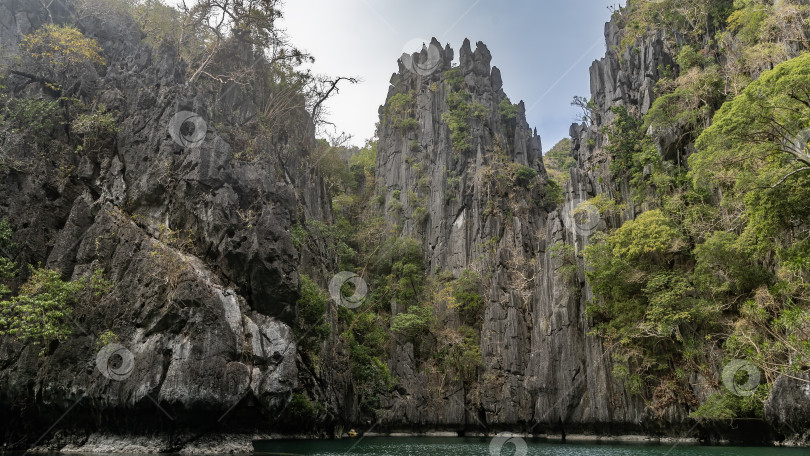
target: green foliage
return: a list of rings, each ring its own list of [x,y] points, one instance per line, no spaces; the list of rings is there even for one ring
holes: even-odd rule
[[[580,116],[580,120],[587,125],[591,125],[599,112],[599,108],[596,101],[592,98],[588,98],[580,96],[574,96],[571,105],[579,108],[581,113]]]
[[[457,381],[470,382],[475,381],[478,368],[483,365],[478,334],[476,330],[468,326],[460,326],[457,331],[445,328],[440,335],[437,349],[433,354],[433,358],[437,361],[439,370]]]
[[[604,149],[611,155],[610,169],[614,176],[619,176],[632,169],[634,162],[634,156],[640,153],[649,141],[643,130],[643,121],[629,113],[626,107],[619,105],[610,108],[616,117],[612,124],[603,130],[609,140]]]
[[[489,110],[486,106],[481,103],[477,102],[472,102],[470,106],[470,116],[477,119],[482,121],[486,119],[489,114]]]
[[[64,26],[52,24],[45,24],[34,32],[23,37],[20,44],[25,56],[43,64],[59,67],[70,67],[87,63],[96,64],[104,64],[104,60],[100,54],[102,50],[94,39],[87,38],[76,28],[72,26]]]
[[[503,121],[511,121],[516,118],[518,106],[514,104],[512,104],[508,98],[505,98],[499,102],[499,113]]]
[[[544,206],[555,206],[561,204],[564,200],[564,189],[557,181],[552,179],[548,179],[545,184],[544,189],[543,198],[542,202]]]
[[[687,71],[694,67],[703,67],[709,62],[705,57],[695,50],[693,46],[686,44],[681,49],[676,58],[676,61],[682,71]]]
[[[517,187],[523,191],[527,190],[532,191],[536,186],[537,182],[537,171],[532,168],[513,161],[500,146],[496,146],[495,153],[490,156],[488,164],[480,169],[480,174],[481,178],[486,184],[487,191],[490,195],[490,199],[488,204],[495,204],[493,197],[508,197]]]
[[[54,128],[58,125],[58,120],[59,104],[57,100],[21,98],[15,98],[12,103],[8,111],[7,119],[11,124],[14,131],[19,131],[35,142],[42,144],[48,141]]]
[[[627,370],[627,378],[634,381],[643,380],[657,381],[651,370],[665,368],[679,361],[687,336],[711,322],[716,308],[696,296],[687,270],[670,266],[681,262],[685,254],[683,237],[671,220],[658,209],[642,213],[637,219],[625,222],[613,235],[598,233],[592,237],[592,243],[585,248],[584,255],[587,265],[586,274],[598,298],[587,306],[587,313],[594,318],[596,333],[619,343],[633,370]]]
[[[713,394],[690,415],[691,418],[714,420],[731,420],[737,418],[761,418],[764,413],[764,409],[763,405],[770,389],[766,383],[759,386],[754,394],[749,396],[740,396],[727,391],[726,392]]]
[[[117,334],[111,330],[108,329],[99,335],[96,341],[96,349],[98,350],[111,343],[119,342],[119,338]]]
[[[322,290],[307,274],[301,274],[301,287],[297,307],[296,332],[300,339],[299,346],[311,359],[318,359],[320,345],[326,338],[330,331],[330,326],[325,317],[329,297],[326,291]]]
[[[576,278],[578,266],[577,265],[577,256],[573,245],[567,244],[560,242],[556,242],[548,248],[552,259],[559,261],[560,265],[558,269],[558,274],[565,279],[571,282]]]
[[[729,15],[727,20],[729,31],[735,34],[741,43],[748,46],[753,46],[758,42],[761,35],[761,30],[768,13],[765,5],[758,1],[742,0],[738,0],[734,2],[737,9]]]
[[[636,219],[625,222],[610,239],[613,255],[631,261],[643,259],[652,263],[658,263],[666,261],[667,256],[678,248],[680,235],[666,216],[662,214],[660,210],[652,210],[642,214]]]
[[[394,382],[387,366],[381,359],[385,356],[385,348],[389,335],[385,329],[387,325],[379,316],[370,311],[357,312],[341,307],[339,311],[343,319],[349,322],[348,328],[341,336],[349,348],[349,355],[352,377],[357,386],[361,411],[368,415],[374,416],[380,405],[380,396],[387,392]]]
[[[705,242],[696,246],[694,252],[696,262],[695,271],[695,282],[698,290],[710,296],[729,294],[733,296],[742,296],[771,281],[772,277],[764,267],[756,262],[751,257],[737,235],[733,233],[718,231],[708,236]]]
[[[613,372],[631,392],[644,396],[653,408],[662,407],[660,391],[686,389],[690,372],[711,375],[713,361],[706,353],[721,345],[727,357],[745,359],[764,369],[769,383],[781,372],[802,372],[810,368],[810,307],[810,286],[810,237],[795,230],[810,218],[810,179],[806,130],[810,124],[810,60],[806,53],[780,64],[792,55],[808,50],[810,7],[793,1],[767,2],[756,0],[696,0],[652,2],[632,0],[615,14],[624,34],[621,48],[616,50],[624,60],[633,50],[632,43],[649,31],[678,30],[681,38],[664,45],[677,50],[678,73],[662,67],[653,105],[643,119],[623,107],[613,107],[614,121],[603,130],[614,181],[627,181],[632,191],[632,202],[613,198],[591,202],[602,212],[616,213],[633,203],[645,212],[611,232],[594,234],[585,250],[586,273],[595,297],[586,307],[597,334],[615,342]],[[760,416],[769,385],[764,383],[751,398],[724,393],[713,396],[692,415],[697,418],[722,419]],[[659,155],[648,132],[663,142],[665,158]],[[680,157],[689,156],[690,172],[680,166]],[[728,29],[721,30],[727,17]]]
[[[401,334],[414,341],[428,333],[430,328],[435,322],[434,310],[426,303],[411,305],[405,312],[401,312],[392,318],[391,330]]]
[[[451,92],[457,92],[462,90],[466,87],[466,83],[462,74],[459,68],[453,68],[453,69],[446,71],[443,76],[446,83],[449,87]]]
[[[409,131],[413,131],[418,129],[419,124],[417,120],[413,118],[407,118],[396,121],[395,126],[402,131],[406,132]]]
[[[389,98],[387,105],[390,112],[402,113],[409,114],[413,114],[413,105],[416,101],[416,97],[412,91],[407,93],[396,93]]]
[[[353,234],[354,230],[349,220],[341,216],[334,223],[330,225],[317,220],[308,220],[305,226],[306,230],[309,234],[305,239],[314,240],[319,240],[325,243],[327,247],[329,256],[337,259],[342,269],[350,269],[350,266],[356,257],[357,252],[352,245],[351,238]]]
[[[194,61],[193,54],[201,52],[196,43],[189,43],[185,46],[181,46],[183,39],[183,28],[176,26],[184,21],[180,11],[158,0],[138,1],[131,6],[130,13],[140,26],[144,34],[144,41],[152,47],[156,55],[163,46],[171,46],[179,49],[185,61]],[[200,31],[195,31],[195,38],[201,38]]]
[[[102,50],[95,39],[85,37],[76,27],[51,24],[46,24],[33,32],[23,37],[20,43],[22,54],[22,69],[39,77],[42,84],[58,92],[82,72],[95,65],[104,65],[104,60],[101,54]]]
[[[442,120],[449,128],[454,151],[460,153],[468,152],[472,147],[470,135],[470,127],[468,121],[472,118],[485,121],[489,114],[489,109],[481,103],[471,100],[471,95],[466,89],[466,83],[457,68],[445,72],[445,80],[450,88],[445,100],[449,109],[442,114]]]
[[[12,233],[10,225],[8,221],[4,219],[0,221],[0,300],[12,291],[5,282],[14,277],[16,265],[9,257],[10,251],[14,246],[12,239]]]
[[[576,166],[576,161],[573,157],[572,152],[571,138],[564,138],[552,147],[543,157],[543,162],[550,177],[559,182],[565,183],[570,177],[570,169]]]
[[[705,36],[710,36],[725,25],[725,21],[732,8],[733,0],[666,0],[653,2],[646,0],[629,0],[625,8],[620,8],[614,13],[618,18],[617,24],[623,31],[623,35],[619,50],[621,53],[632,49],[633,43],[651,30],[657,29],[670,30],[677,30],[691,41],[698,41]],[[668,34],[674,45],[675,38]]]
[[[696,186],[706,186],[716,182],[725,187],[731,187],[740,192],[750,191],[755,186],[774,185],[791,170],[810,167],[810,155],[807,148],[807,140],[799,135],[810,123],[810,53],[783,63],[764,74],[746,88],[740,96],[722,106],[715,116],[712,125],[701,134],[696,143],[699,152],[690,157],[692,176]]]
[[[71,333],[70,318],[73,312],[73,307],[81,293],[85,291],[95,298],[109,291],[111,285],[103,279],[103,270],[97,270],[90,276],[73,281],[63,281],[58,271],[42,268],[29,267],[31,275],[17,295],[0,302],[0,335],[11,336],[18,340],[38,342],[41,347],[41,353],[45,352],[52,341],[63,340]]]
[[[427,221],[429,217],[429,213],[427,209],[423,206],[418,206],[414,208],[412,215],[412,219],[418,224],[422,224]]]
[[[672,92],[663,94],[656,99],[647,115],[648,120],[653,127],[660,128],[686,128],[690,131],[708,126],[714,112],[724,102],[724,95],[725,83],[719,66],[713,65],[703,70],[695,60],[700,60],[700,56],[694,53],[685,55],[683,49],[678,58],[683,60],[685,65],[691,65],[672,84]],[[661,81],[658,85],[660,91],[665,81]],[[692,48],[685,46],[684,50]]]
[[[588,209],[592,207],[597,209],[601,217],[603,217],[616,214],[624,209],[624,205],[620,204],[617,200],[604,193],[600,193],[594,197],[587,200],[584,204],[582,203],[573,211],[573,215],[576,216],[582,213],[587,213]]]
[[[453,145],[453,150],[457,152],[466,152],[471,149],[470,134],[470,128],[467,121],[470,116],[470,105],[468,104],[469,94],[466,92],[449,92],[446,100],[450,109],[442,114],[442,121],[446,123],[451,133],[451,141]]]
[[[718,34],[717,38],[725,57],[725,69],[729,74],[730,84],[735,94],[761,72],[772,68],[777,64],[808,50],[810,44],[807,39],[810,28],[810,5],[800,0],[782,0],[775,2],[766,2],[759,0],[736,0],[734,4],[734,10],[728,17],[728,31]]]
[[[388,277],[393,297],[397,302],[405,304],[416,304],[424,288],[424,268],[421,242],[415,238],[405,237],[394,239],[391,248],[391,259],[393,260]]]
[[[415,95],[412,91],[408,93],[399,93],[392,95],[386,103],[384,119],[392,123],[394,127],[404,132],[411,131],[418,128],[418,122],[414,117]]]
[[[14,244],[12,240],[12,231],[10,223],[5,219],[0,219],[0,249],[6,250],[14,247]]]
[[[520,185],[527,188],[531,186],[534,182],[537,177],[537,171],[533,168],[523,165],[519,165],[515,173],[515,184]]]
[[[611,156],[610,170],[615,180],[627,178],[630,182],[635,202],[642,203],[647,195],[648,186],[661,187],[668,187],[670,177],[663,173],[661,158],[646,131],[644,120],[633,115],[622,105],[610,108],[616,117],[610,125],[602,128],[608,139],[605,149]],[[645,177],[645,171],[651,171],[651,176]]]
[[[119,131],[115,117],[108,111],[105,105],[100,104],[95,111],[87,113],[80,113],[71,123],[71,130],[82,137],[82,144],[78,149],[79,151],[92,152],[98,152],[105,140],[108,140]]]
[[[362,175],[368,178],[373,178],[376,164],[377,150],[378,141],[368,141],[365,146],[356,153],[351,156],[349,161],[350,169],[355,170],[362,170]]]
[[[453,282],[452,289],[452,296],[454,300],[456,309],[458,310],[462,320],[465,324],[471,327],[478,327],[482,321],[484,306],[484,300],[481,294],[483,284],[480,274],[470,269],[465,269],[459,277]]]
[[[299,249],[306,244],[308,237],[308,233],[299,221],[290,229],[291,238],[296,249]]]
[[[324,409],[322,405],[318,403],[313,403],[304,393],[293,393],[289,402],[285,410],[287,416],[292,422],[287,424],[292,425],[310,427],[315,425],[320,417],[323,413]]]

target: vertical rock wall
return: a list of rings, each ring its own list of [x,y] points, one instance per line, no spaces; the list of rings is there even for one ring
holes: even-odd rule
[[[394,397],[392,408],[405,418],[399,424],[431,424],[479,430],[524,424],[532,431],[578,429],[587,432],[633,432],[656,428],[661,422],[684,417],[681,410],[671,409],[665,417],[651,416],[642,400],[632,396],[613,378],[610,348],[589,333],[592,328],[584,309],[591,296],[579,253],[595,230],[618,226],[635,213],[634,207],[615,220],[603,220],[596,214],[574,217],[578,204],[600,193],[629,195],[627,183],[600,179],[599,165],[606,165],[601,128],[613,118],[609,107],[621,104],[645,112],[651,105],[659,68],[672,63],[659,36],[648,37],[618,56],[620,33],[612,22],[605,25],[607,55],[591,66],[591,93],[599,108],[592,125],[572,125],[571,133],[578,162],[565,189],[564,201],[560,205],[539,203],[547,191],[539,137],[527,125],[522,101],[512,124],[499,115],[498,104],[505,99],[500,71],[490,67],[491,54],[481,42],[473,52],[467,40],[460,49],[458,67],[472,100],[487,106],[487,115],[469,120],[471,148],[464,152],[455,151],[450,130],[441,115],[451,110],[446,101],[451,88],[446,71],[450,70],[453,51],[434,40],[424,51],[401,59],[399,72],[392,77],[387,101],[400,94],[415,96],[412,115],[419,127],[403,132],[391,118],[390,103],[381,108],[377,179],[385,196],[385,208],[397,207],[397,195],[403,209],[386,211],[386,217],[403,235],[423,238],[428,275],[438,270],[451,270],[456,276],[466,268],[490,269],[491,273],[481,335],[484,366],[476,386],[464,390],[460,384],[453,395],[427,408],[424,373],[418,372],[410,343],[396,347],[391,360],[392,373],[400,379],[405,393]],[[510,195],[494,192],[483,171],[504,151],[510,161],[537,169],[540,185],[525,193],[514,184]],[[413,217],[420,203],[410,199],[425,196],[427,218]],[[420,70],[434,65],[432,73]],[[400,311],[394,302],[392,312]],[[464,402],[466,416],[459,406]]]
[[[451,392],[429,407],[426,375],[416,365],[411,344],[395,347],[391,361],[392,374],[398,377],[404,391],[394,397],[389,421],[396,425],[418,424],[457,427],[481,421],[493,423],[515,423],[530,420],[532,402],[528,393],[526,368],[529,357],[529,336],[532,324],[528,309],[535,293],[530,283],[538,272],[537,265],[545,248],[545,226],[547,214],[554,204],[547,201],[540,138],[528,127],[523,102],[514,107],[514,116],[503,116],[500,107],[508,101],[503,91],[500,70],[490,66],[491,56],[485,44],[478,42],[474,52],[467,39],[460,48],[458,68],[451,67],[454,51],[448,46],[442,48],[435,38],[423,52],[401,58],[399,72],[392,77],[387,100],[404,95],[413,97],[414,104],[406,114],[419,123],[415,129],[399,129],[390,102],[381,108],[376,180],[385,199],[386,218],[399,235],[419,238],[423,242],[428,275],[447,270],[457,277],[466,269],[488,272],[487,302],[481,335],[484,367],[479,384],[465,390],[461,384],[446,387]],[[469,148],[458,151],[444,117],[450,110],[448,95],[455,90],[464,90],[481,111],[467,119]],[[504,173],[518,165],[531,168],[537,175],[536,185],[526,188],[511,180],[504,187],[496,185],[498,179],[515,179]],[[436,309],[450,326],[458,325],[454,309]],[[447,78],[464,78],[460,88]],[[402,311],[393,302],[392,314]],[[522,260],[524,269],[514,267]]]

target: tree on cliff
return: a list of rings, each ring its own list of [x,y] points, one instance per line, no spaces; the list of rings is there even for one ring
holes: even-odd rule
[[[268,80],[274,92],[264,109],[263,115],[273,126],[303,105],[315,125],[329,124],[325,119],[324,102],[339,92],[341,83],[358,83],[357,79],[352,77],[315,75],[299,68],[302,64],[314,62],[314,57],[293,45],[283,29],[278,26],[278,22],[282,17],[281,0],[183,0],[179,6],[182,18],[182,32],[179,37],[178,48],[193,48],[193,52],[183,52],[193,70],[187,82],[192,84],[203,75],[220,84],[244,85],[262,77],[257,71],[269,76]]]
[[[86,277],[71,281],[62,280],[58,271],[40,267],[30,267],[30,277],[19,289],[17,294],[12,296],[12,289],[7,285],[16,275],[16,265],[9,257],[14,244],[11,240],[12,233],[9,223],[4,219],[0,223],[0,336],[10,336],[22,341],[32,341],[39,344],[41,354],[46,352],[52,341],[65,339],[72,331],[70,320],[73,310],[73,304],[81,297],[92,299],[99,297],[110,290],[110,284],[103,277],[103,270],[99,269]]]
[[[70,95],[81,80],[80,76],[93,66],[104,64],[100,46],[94,39],[86,37],[75,27],[47,24],[23,38],[20,44],[22,51],[22,59],[18,70],[10,70],[14,74],[25,77],[32,81],[39,82],[52,91],[58,94]],[[63,87],[68,84],[72,85],[67,88]]]
[[[810,53],[778,65],[774,70],[765,73],[745,89],[742,94],[724,105],[715,115],[712,126],[706,129],[698,139],[696,146],[701,151],[690,159],[696,183],[705,184],[710,181],[717,181],[724,185],[735,187],[745,192],[757,186],[777,187],[810,170]]]
[[[205,72],[212,61],[222,50],[229,38],[250,46],[257,54],[264,55],[271,64],[276,63],[300,64],[304,62],[314,60],[311,56],[292,46],[281,28],[276,27],[276,21],[282,17],[279,0],[201,0],[191,3],[184,0],[179,6],[184,16],[183,30],[190,30],[183,36],[193,37],[195,30],[206,30],[208,37],[206,41],[207,54],[197,64],[197,68],[188,81],[192,82]]]

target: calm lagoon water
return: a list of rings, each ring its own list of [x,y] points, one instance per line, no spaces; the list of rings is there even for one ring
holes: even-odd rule
[[[407,438],[369,437],[359,441],[355,439],[308,441],[270,441],[260,442],[255,445],[257,454],[274,455],[341,456],[348,454],[355,455],[410,456],[432,455],[441,456],[490,456],[490,438],[441,438],[437,437]],[[810,448],[734,447],[681,446],[663,445],[595,444],[551,443],[527,440],[527,447],[525,451],[515,452],[515,446],[507,443],[499,454],[503,456],[691,456],[810,456]]]

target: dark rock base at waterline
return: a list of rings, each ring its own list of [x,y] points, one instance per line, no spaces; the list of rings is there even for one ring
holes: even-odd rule
[[[54,423],[46,424],[46,418],[58,419],[59,415],[44,414],[37,420],[27,420],[10,423],[4,431],[3,448],[7,450],[30,450],[34,452],[101,453],[157,453],[176,452],[190,454],[251,453],[254,449],[254,441],[284,439],[341,438],[353,427],[360,435],[389,436],[435,436],[488,437],[500,433],[506,433],[558,442],[635,442],[657,444],[669,444],[674,443],[712,445],[774,445],[796,446],[799,442],[786,441],[760,420],[743,420],[685,423],[681,425],[653,429],[639,425],[618,423],[586,425],[535,425],[502,426],[483,430],[480,425],[438,428],[383,428],[359,425],[335,426],[330,429],[314,429],[308,432],[267,432],[272,426],[267,418],[249,409],[238,408],[222,417],[222,413],[197,413],[195,419],[172,420],[153,404],[154,411],[164,416],[158,416],[151,410],[134,410],[127,416],[111,416],[83,414],[67,414],[53,430],[47,429]],[[26,423],[25,428],[18,423]]]

